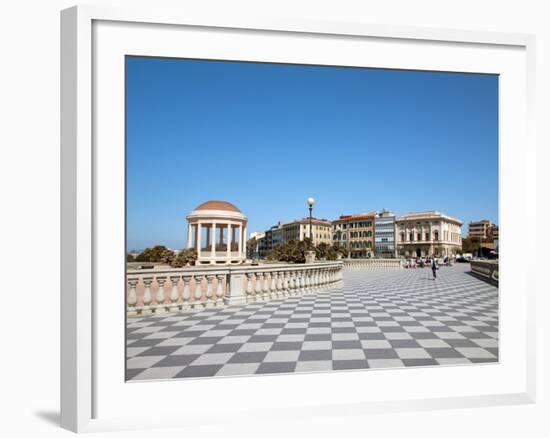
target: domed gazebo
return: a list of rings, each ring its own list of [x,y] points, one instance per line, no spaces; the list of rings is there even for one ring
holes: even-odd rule
[[[198,206],[186,217],[188,222],[188,248],[195,248],[197,252],[197,264],[233,264],[245,262],[246,257],[246,233],[247,218],[236,206],[229,202],[217,200],[210,200]]]

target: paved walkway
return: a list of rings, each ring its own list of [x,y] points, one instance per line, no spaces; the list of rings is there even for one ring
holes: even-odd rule
[[[129,319],[127,327],[127,380],[136,380],[318,371],[391,367],[466,364],[498,361],[498,288],[468,274],[470,264],[458,264],[452,267],[441,267],[435,282],[429,269],[412,269],[386,272],[344,271],[344,287],[340,289],[243,306],[206,310],[191,314],[168,314]]]

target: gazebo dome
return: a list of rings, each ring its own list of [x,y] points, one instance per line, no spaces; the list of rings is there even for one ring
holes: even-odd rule
[[[196,207],[194,211],[207,210],[214,210],[227,211],[242,212],[235,205],[227,201],[219,200],[210,200],[203,203]]]

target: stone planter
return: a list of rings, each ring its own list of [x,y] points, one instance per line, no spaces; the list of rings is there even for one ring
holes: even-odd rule
[[[306,264],[310,264],[314,262],[315,260],[315,251],[306,251],[305,254],[305,262]]]

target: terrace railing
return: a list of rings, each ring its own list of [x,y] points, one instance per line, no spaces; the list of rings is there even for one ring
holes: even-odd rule
[[[402,268],[402,260],[398,259],[367,258],[363,259],[348,259],[343,259],[344,268],[348,269],[367,270],[375,271],[382,270],[387,270],[398,269]]]
[[[489,280],[493,282],[498,283],[499,279],[499,265],[498,261],[494,260],[472,260],[470,263],[472,273],[476,274]]]
[[[275,264],[252,266],[248,265],[228,266],[204,266],[189,268],[171,269],[127,270],[127,316],[135,316],[169,312],[189,312],[235,304],[236,305],[282,298],[290,296],[312,293],[341,286],[343,262],[338,261],[333,262],[318,262],[310,264]]]

